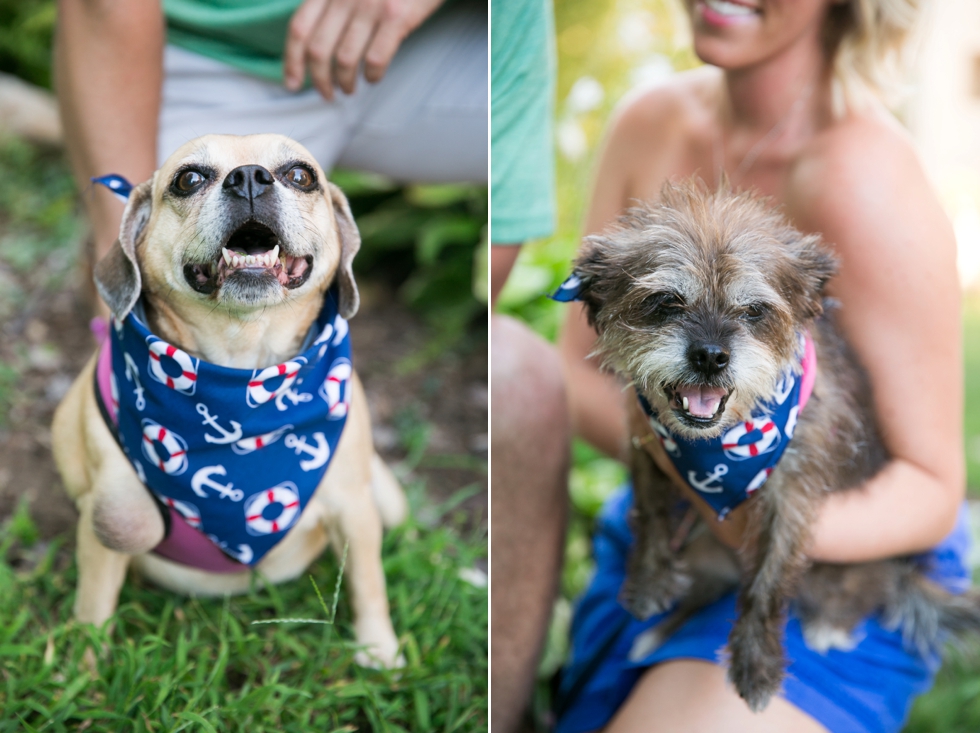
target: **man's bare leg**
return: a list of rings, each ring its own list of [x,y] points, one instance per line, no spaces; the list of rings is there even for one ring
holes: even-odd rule
[[[510,733],[517,729],[533,689],[536,669],[558,585],[563,552],[567,497],[570,429],[561,364],[557,350],[523,325],[507,317],[493,316],[491,328],[491,733]]]

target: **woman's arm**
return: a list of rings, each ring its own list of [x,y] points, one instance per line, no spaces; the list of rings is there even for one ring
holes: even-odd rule
[[[813,559],[834,562],[856,562],[925,550],[936,545],[951,531],[965,491],[963,442],[963,389],[959,286],[956,269],[956,245],[951,227],[928,183],[911,146],[902,133],[868,121],[847,122],[818,144],[794,172],[786,208],[798,227],[819,232],[836,248],[842,262],[840,273],[831,284],[831,294],[841,301],[840,320],[845,335],[870,375],[878,418],[892,461],[860,490],[832,495],[822,509],[814,532]]]
[[[164,40],[164,22],[159,2],[114,3],[97,0],[59,0],[54,56],[56,84],[70,161],[80,190],[88,190],[84,198],[92,224],[97,258],[104,254],[117,238],[123,205],[107,190],[89,185],[89,177],[117,172],[136,183],[147,179],[156,168],[157,133],[162,77],[162,59]]]

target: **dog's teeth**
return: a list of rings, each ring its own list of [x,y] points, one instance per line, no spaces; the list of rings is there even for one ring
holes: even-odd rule
[[[279,257],[279,246],[278,243],[268,255],[269,261],[269,265],[270,267],[274,266],[275,262]]]
[[[230,266],[232,263],[232,257],[231,252],[226,248],[222,248],[222,256],[226,264]]]
[[[682,406],[685,411],[689,411],[689,398],[683,395],[682,400]]]
[[[241,257],[237,256],[237,255],[233,257],[233,266],[235,267],[239,267],[242,263]]]

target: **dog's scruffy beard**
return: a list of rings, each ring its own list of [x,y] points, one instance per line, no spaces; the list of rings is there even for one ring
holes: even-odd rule
[[[737,423],[748,420],[759,403],[772,397],[781,378],[789,371],[799,374],[800,362],[793,354],[789,357],[747,334],[735,334],[731,340],[730,363],[722,373],[712,377],[699,374],[691,368],[687,355],[691,346],[688,324],[680,322],[655,330],[631,327],[627,324],[604,331],[597,344],[597,351],[604,354],[604,365],[626,377],[638,393],[644,397],[658,421],[672,433],[692,440],[715,438]]]

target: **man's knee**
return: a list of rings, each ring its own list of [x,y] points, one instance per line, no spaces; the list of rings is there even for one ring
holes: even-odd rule
[[[539,426],[549,429],[549,434],[566,443],[569,420],[562,366],[559,354],[555,348],[520,322],[504,316],[494,315],[491,322],[491,383],[493,412],[492,429],[495,437],[522,434]],[[538,435],[522,435],[524,439],[534,440]]]

